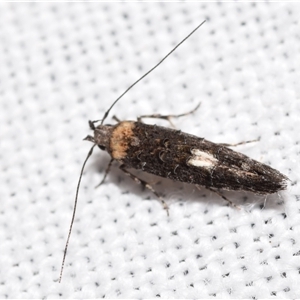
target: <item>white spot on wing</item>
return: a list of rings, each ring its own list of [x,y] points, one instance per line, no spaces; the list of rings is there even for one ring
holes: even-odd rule
[[[216,165],[216,164],[218,161],[214,156],[206,152],[202,151],[198,149],[192,149],[191,152],[193,156],[188,160],[188,164],[196,167],[211,168]]]

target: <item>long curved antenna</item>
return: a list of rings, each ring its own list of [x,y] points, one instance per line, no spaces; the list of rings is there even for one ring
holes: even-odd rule
[[[64,251],[64,253],[61,268],[59,280],[59,284],[61,282],[64,265],[68,247],[74,221],[76,212],[77,204],[79,189],[83,173],[85,166],[90,156],[92,155],[94,147],[97,145],[95,144],[94,144],[89,151],[87,156],[82,166],[81,173],[80,171],[80,176],[78,182],[76,191],[75,202],[73,210],[73,213],[70,226],[68,235]]]
[[[92,155],[94,147],[97,145],[95,144],[94,144],[89,151],[87,156],[82,166],[79,179],[78,182],[76,191],[75,200],[71,222],[67,239],[65,247],[64,252],[61,268],[59,280],[59,284],[61,282],[67,251],[71,234],[74,221],[77,207],[78,198],[79,190],[83,173],[86,164],[90,156]],[[136,81],[123,92],[113,103],[110,107],[105,113],[103,118],[101,122],[101,126],[107,117],[110,111],[117,102],[132,88],[140,81],[144,78],[156,68],[169,56],[186,40],[200,27],[207,21],[205,20],[200,24],[188,35],[179,43],[161,60],[152,68]],[[90,122],[90,125],[93,130],[94,125],[92,124],[95,122]]]
[[[116,103],[132,88],[140,81],[144,78],[156,68],[169,56],[184,42],[200,27],[207,21],[205,20],[200,24],[189,34],[179,43],[162,59],[152,68],[148,71],[141,77],[137,80],[122,93],[113,103],[110,107],[105,113],[103,118],[101,121],[101,125],[103,124],[109,113]]]

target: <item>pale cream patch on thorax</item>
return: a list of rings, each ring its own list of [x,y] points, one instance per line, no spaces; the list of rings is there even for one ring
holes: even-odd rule
[[[191,152],[193,156],[190,158],[189,159],[187,163],[192,166],[199,167],[207,168],[211,168],[215,166],[217,164],[218,160],[212,155],[206,152],[202,151],[198,149],[192,149]]]
[[[135,144],[137,143],[136,138],[134,135],[133,131],[134,127],[135,127],[134,122],[128,121],[123,121],[125,122],[120,122],[113,131],[111,136],[110,145],[110,149],[112,157],[113,158],[117,160],[120,160],[126,157],[127,151],[133,141],[134,145]]]

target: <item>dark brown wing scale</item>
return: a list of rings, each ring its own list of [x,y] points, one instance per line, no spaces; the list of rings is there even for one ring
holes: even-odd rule
[[[134,138],[140,143],[131,143],[126,152],[126,156],[122,160],[126,167],[131,168],[140,169],[146,172],[174,180],[218,189],[251,191],[260,194],[268,194],[277,192],[286,188],[287,177],[276,170],[266,165],[252,159],[243,154],[234,151],[226,147],[186,133],[179,131],[155,125],[149,125],[135,121],[132,131]],[[188,164],[188,162],[191,158],[193,149],[197,149],[214,157],[216,160],[212,167],[201,167]]]

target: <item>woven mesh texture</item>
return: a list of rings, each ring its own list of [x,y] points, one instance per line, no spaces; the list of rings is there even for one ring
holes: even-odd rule
[[[299,183],[300,73],[299,3],[132,3],[2,3],[0,9],[0,180],[1,215],[0,222],[0,298],[294,298],[300,297],[300,187]],[[90,132],[87,121],[101,119],[111,103],[131,84],[148,70],[204,19],[206,23],[156,70],[127,94],[114,108],[107,120],[112,125],[114,113],[121,120],[135,119],[142,114],[178,114],[191,110],[201,101],[201,107],[192,115],[172,121],[177,128],[215,142],[235,143],[260,138],[258,142],[234,148],[285,173],[291,180],[287,191],[266,197],[244,192],[224,192],[225,196],[240,206],[240,210],[231,207],[217,195],[204,189],[199,191],[193,186],[173,182],[141,173],[135,173],[151,183],[164,197],[170,207],[170,218],[153,194],[141,188],[114,165],[103,186],[93,189],[101,180],[109,160],[108,154],[96,148],[85,169],[80,191],[78,207],[62,280],[58,283],[63,252],[73,209],[75,192],[81,166],[92,143],[81,141]],[[169,126],[164,120],[148,120],[152,123]]]

